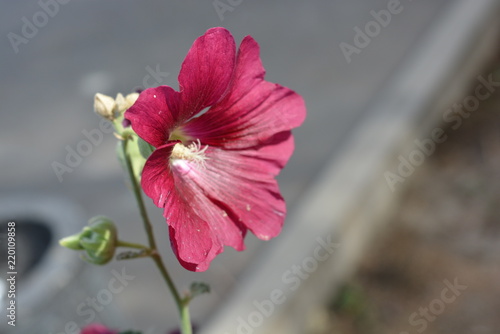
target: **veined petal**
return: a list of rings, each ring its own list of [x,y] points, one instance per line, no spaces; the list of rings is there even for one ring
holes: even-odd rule
[[[279,132],[289,130],[302,124],[306,115],[305,104],[301,96],[289,89],[263,80],[265,71],[262,66],[259,54],[259,45],[250,37],[246,37],[241,44],[238,54],[234,75],[228,91],[223,99],[216,104],[204,114],[191,120],[186,124],[182,126],[184,132],[194,138],[198,138],[203,142],[210,145],[220,146],[230,149],[239,149],[260,145],[273,135]]]
[[[228,246],[241,250],[245,248],[243,240],[248,229],[259,238],[267,240],[280,234],[286,213],[286,207],[275,179],[292,154],[294,146],[291,130],[304,122],[306,110],[303,98],[290,89],[264,80],[265,71],[261,62],[258,45],[249,35],[242,41],[236,58],[234,39],[225,28],[212,28],[194,42],[183,63],[179,76],[180,93],[166,86],[146,90],[125,114],[139,136],[157,148],[148,159],[144,167],[141,180],[143,189],[156,205],[164,209],[164,215],[168,224],[171,243],[179,262],[188,270],[205,271],[212,260]],[[202,116],[195,116],[206,107],[211,107]]]
[[[238,52],[232,80],[228,91],[221,103],[223,105],[229,106],[236,102],[255,86],[264,80],[265,72],[260,56],[260,48],[257,42],[250,36],[246,36],[241,43]]]
[[[279,234],[285,218],[286,212],[285,202],[281,196],[277,183],[273,178],[278,170],[276,161],[258,155],[254,150],[244,151],[228,151],[220,148],[208,147],[205,152],[207,159],[203,167],[195,164],[188,170],[182,166],[171,168],[175,171],[179,167],[179,176],[178,181],[182,182],[185,186],[183,191],[188,191],[187,187],[199,189],[200,194],[208,199],[200,209],[211,213],[211,219],[207,219],[214,231],[221,223],[217,218],[217,209],[222,211],[222,216],[230,218],[235,226],[241,225],[249,229],[260,239],[267,240]],[[287,139],[275,144],[275,149],[286,151],[294,147],[289,136]],[[217,233],[224,233],[224,229],[232,224],[217,229]],[[209,222],[217,222],[216,226]],[[223,223],[229,223],[225,219]]]
[[[267,240],[277,236],[280,232],[286,216],[286,205],[280,193],[278,185],[274,178],[276,170],[275,162],[244,151],[229,151],[218,148],[209,147],[206,153],[208,158],[205,173],[200,173],[195,181],[213,199],[225,204],[232,213],[234,223],[241,223],[260,239]],[[289,140],[275,146],[278,150],[280,145],[290,146]]]
[[[180,90],[182,96],[181,115],[186,120],[198,113],[204,108],[215,104],[223,95],[228,88],[233,71],[235,62],[235,43],[233,38],[228,30],[219,27],[210,29],[203,35],[196,39],[189,51],[182,65],[178,78]]]
[[[294,128],[301,124],[305,116],[305,106],[302,98],[294,92],[284,87],[267,82],[262,82],[228,109],[222,109],[217,105],[199,117],[193,119],[182,127],[184,132],[193,138],[197,138],[206,144],[213,146],[219,146],[228,149],[242,149],[262,145],[274,134]]]
[[[154,151],[147,161],[143,170],[141,182],[145,193],[154,200],[155,204],[164,209],[164,215],[170,228],[170,237],[173,248],[182,265],[187,269],[195,271],[203,271],[207,269],[211,260],[218,254],[222,252],[224,245],[231,246],[238,250],[244,250],[243,239],[247,230],[242,224],[234,224],[223,204],[211,200],[206,194],[194,181],[194,177],[205,170],[198,162],[186,160],[170,161],[175,142],[163,146]]]
[[[277,176],[285,166],[294,151],[294,140],[291,131],[286,131],[275,134],[260,146],[256,146],[249,149],[241,150],[236,152],[241,155],[253,159],[254,166],[259,170],[266,171],[268,176]]]
[[[179,119],[177,112],[177,101],[179,98],[179,93],[174,91],[170,86],[160,86],[155,88],[149,88],[143,91],[139,96],[137,100],[125,113],[124,117],[130,121],[133,129],[139,136],[147,142],[155,147],[163,146],[168,141],[170,133],[176,126]]]

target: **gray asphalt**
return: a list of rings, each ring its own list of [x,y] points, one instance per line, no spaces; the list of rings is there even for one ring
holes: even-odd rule
[[[432,22],[433,17],[451,0],[401,0],[399,6],[391,7],[395,0],[321,1],[220,1],[237,4],[224,13],[218,13],[211,1],[116,1],[71,1],[61,5],[44,21],[43,9],[37,1],[2,2],[0,65],[0,172],[0,195],[28,193],[64,197],[78,203],[89,216],[104,214],[116,220],[124,240],[145,241],[132,196],[128,191],[114,154],[115,138],[109,134],[70,172],[63,174],[61,183],[52,167],[53,162],[65,163],[68,146],[74,150],[85,137],[81,131],[99,129],[99,119],[93,112],[93,94],[97,92],[113,95],[119,92],[126,93],[145,85],[167,84],[177,88],[177,74],[182,61],[192,42],[207,29],[214,26],[224,26],[232,32],[238,42],[246,35],[251,35],[259,42],[268,80],[294,89],[305,98],[309,115],[304,125],[295,131],[296,153],[279,178],[282,191],[290,207],[299,201],[302,192],[341,145],[362,117],[366,106],[387,78],[395,71],[403,58],[412,53],[412,47]],[[85,267],[84,277],[95,280],[89,293],[94,295],[108,283],[111,268],[127,267],[131,274],[138,277],[98,317],[113,326],[142,328],[157,332],[176,325],[176,311],[154,267],[144,259],[101,268]],[[253,256],[265,256],[265,243],[248,236],[248,251],[239,253],[229,250],[213,262],[211,269],[203,274],[188,273],[177,264],[169,248],[167,230],[160,211],[150,206],[161,247],[177,284],[186,288],[191,280],[206,280],[212,285],[213,293],[194,301],[193,316],[196,322],[205,319],[230,290]],[[347,59],[339,45],[355,45],[356,26],[362,29],[374,18],[371,11],[387,10],[389,6],[394,13],[386,26],[372,32],[373,37]],[[55,317],[51,325],[55,334],[70,318],[82,326],[87,318],[77,315],[74,307],[86,298],[83,292],[65,293],[48,312],[60,309],[64,316]],[[154,79],[149,72],[156,68],[167,74]],[[33,31],[27,26],[38,22]]]

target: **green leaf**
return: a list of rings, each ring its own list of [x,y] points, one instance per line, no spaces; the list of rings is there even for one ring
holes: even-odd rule
[[[154,147],[152,146],[141,138],[139,136],[137,142],[139,150],[141,154],[144,159],[148,159],[154,150]]]
[[[210,286],[207,284],[203,282],[193,282],[190,287],[190,295],[191,299],[199,295],[205,294],[206,293],[210,293]]]
[[[122,145],[123,145],[122,141],[118,141],[117,144],[116,151],[117,157],[123,170],[126,172],[127,172],[127,167],[123,150]]]
[[[127,153],[132,161],[132,165],[134,173],[135,176],[138,181],[139,185],[140,184],[141,176],[144,165],[146,161],[146,159],[142,156],[140,151],[139,148],[138,141],[139,137],[137,136],[133,136],[131,140],[130,139],[127,145]]]

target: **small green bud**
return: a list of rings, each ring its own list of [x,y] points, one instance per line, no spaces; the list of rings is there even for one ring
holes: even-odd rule
[[[85,249],[80,245],[80,235],[78,234],[70,236],[64,238],[59,241],[59,244],[64,247],[74,250],[81,250]]]
[[[89,221],[89,225],[83,228],[82,232],[59,240],[61,245],[70,249],[77,250],[85,250],[85,255],[82,255],[82,259],[88,262],[99,265],[108,263],[114,256],[118,241],[116,228],[113,222],[106,217],[102,216],[96,216]]]

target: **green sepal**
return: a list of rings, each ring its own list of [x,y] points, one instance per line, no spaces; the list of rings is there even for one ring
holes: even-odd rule
[[[192,282],[190,286],[190,292],[189,299],[191,299],[195,298],[195,297],[203,294],[210,293],[210,287],[207,283],[201,282]]]
[[[64,247],[74,250],[84,250],[80,243],[80,233],[78,234],[72,235],[59,240],[59,244]]]
[[[106,217],[102,216],[96,216],[89,221],[89,225],[84,227],[80,233],[61,239],[60,244],[65,247],[75,250],[82,250],[86,252],[80,256],[84,261],[100,265],[107,263],[113,258],[118,242],[117,230],[113,222]]]
[[[126,153],[129,157],[131,161],[134,175],[139,184],[140,183],[142,171],[146,160],[141,153],[138,143],[140,138],[136,135],[132,135],[127,139],[126,148]],[[125,172],[127,172],[127,166],[123,149],[124,141],[119,141],[117,148],[117,156],[120,163]]]
[[[140,153],[144,159],[148,159],[149,157],[153,152],[155,148],[151,145],[142,139],[143,138],[138,137],[138,139],[137,143]]]

